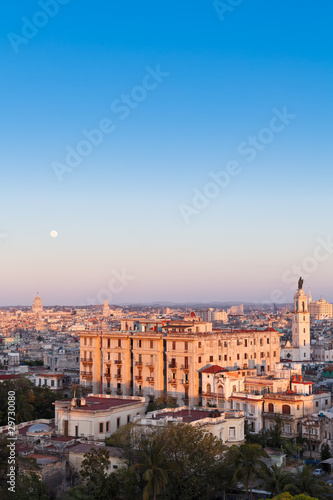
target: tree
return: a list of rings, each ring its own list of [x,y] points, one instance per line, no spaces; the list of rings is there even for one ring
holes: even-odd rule
[[[285,491],[287,491],[294,495],[304,494],[316,497],[320,499],[324,499],[331,494],[331,489],[325,482],[313,477],[312,472],[313,468],[309,465],[304,465],[301,471],[299,469],[297,475],[293,477],[291,482],[285,486]]]
[[[275,419],[275,424],[274,428],[269,430],[267,434],[267,441],[268,445],[277,448],[281,448],[285,441],[282,437],[282,428],[283,424],[282,419],[280,415],[277,415]]]
[[[223,459],[224,448],[222,442],[202,427],[194,426],[182,423],[176,424],[170,423],[154,431],[152,438],[164,444],[163,450],[170,467],[168,474],[169,480],[167,490],[164,496],[169,499],[188,500],[207,499],[211,494],[216,492],[220,485],[220,478],[218,474],[220,470]]]
[[[322,461],[328,459],[332,457],[328,443],[324,443],[321,448],[321,459]]]
[[[272,500],[318,500],[317,498],[313,497],[303,494],[298,495],[294,496],[287,492],[283,493],[282,493],[274,497]]]
[[[85,454],[81,466],[80,474],[86,485],[89,493],[93,491],[96,498],[101,499],[105,498],[105,489],[107,474],[107,472],[110,466],[110,459],[108,450],[104,447],[97,449],[93,448]]]
[[[176,402],[175,399],[170,396],[170,395],[166,394],[156,399],[154,399],[154,401],[149,403],[147,407],[147,413],[153,411],[166,408],[175,408],[179,406]]]
[[[285,486],[290,483],[292,479],[290,474],[285,470],[283,466],[278,466],[275,464],[274,466],[266,469],[263,476],[265,488],[266,490],[271,492],[274,496],[284,492]]]
[[[253,487],[256,483],[259,477],[263,477],[265,466],[261,459],[268,455],[260,445],[245,443],[238,448],[233,448],[231,452],[234,456],[235,466],[236,470],[234,474],[234,480],[237,481],[241,480],[247,493],[250,491],[250,498],[253,499],[252,491]]]
[[[164,491],[168,480],[168,472],[169,466],[164,453],[164,446],[163,442],[159,441],[156,438],[151,440],[147,440],[143,442],[141,448],[142,458],[142,462],[134,466],[139,472],[143,474],[143,478],[147,483],[143,491],[143,500],[149,500],[152,494],[154,500]]]
[[[109,446],[118,448],[122,449],[123,457],[127,463],[128,467],[133,465],[137,462],[137,458],[139,446],[141,435],[139,437],[136,432],[136,423],[131,422],[123,426],[122,426],[108,438],[105,441],[106,445]]]

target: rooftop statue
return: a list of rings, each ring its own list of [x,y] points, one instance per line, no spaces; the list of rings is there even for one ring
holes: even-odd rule
[[[303,280],[301,276],[298,281],[298,289],[300,290],[302,289],[304,280]]]

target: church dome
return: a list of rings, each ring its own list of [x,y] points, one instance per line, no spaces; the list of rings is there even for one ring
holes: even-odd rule
[[[41,297],[40,298],[38,291],[37,294],[35,298],[34,299],[32,307],[32,311],[35,312],[39,312],[43,311],[43,305]]]

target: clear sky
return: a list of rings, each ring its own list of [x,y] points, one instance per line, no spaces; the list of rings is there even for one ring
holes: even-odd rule
[[[332,189],[333,53],[333,3],[326,0],[317,5],[312,1],[225,0],[228,10],[209,1],[84,2],[79,0],[17,1],[4,4],[0,21],[1,65],[1,144],[0,251],[1,272],[0,305],[31,304],[37,289],[45,304],[81,304],[106,298],[112,303],[167,300],[172,301],[290,301],[300,273],[315,298],[333,299],[332,281],[333,261]],[[124,271],[133,279],[116,277]],[[210,175],[219,172],[219,185]],[[100,126],[104,131],[88,134]],[[59,236],[49,236],[53,229]]]

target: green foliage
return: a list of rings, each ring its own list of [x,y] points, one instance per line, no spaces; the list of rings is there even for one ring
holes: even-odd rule
[[[155,439],[143,441],[140,449],[142,458],[142,462],[134,466],[142,475],[145,482],[147,483],[143,491],[143,500],[148,500],[153,495],[154,500],[164,491],[168,481],[168,470],[171,468],[166,459],[164,452],[164,444],[156,438]]]
[[[321,459],[322,461],[328,459],[332,457],[330,450],[330,448],[328,444],[326,443],[322,445],[321,452]]]
[[[285,470],[283,466],[278,466],[275,464],[274,466],[265,470],[263,478],[264,482],[264,487],[266,491],[270,491],[273,495],[277,495],[283,493],[286,486],[288,484],[292,481],[292,477],[290,473]]]
[[[242,482],[247,493],[250,491],[250,498],[252,498],[252,490],[257,484],[259,478],[263,478],[266,472],[267,468],[261,459],[268,455],[260,445],[256,444],[245,443],[237,447],[232,447],[229,452],[234,462],[235,467],[234,480]]]
[[[297,475],[293,477],[291,482],[285,486],[285,491],[287,491],[293,495],[299,495],[303,494],[318,498],[319,500],[323,500],[327,498],[331,495],[331,489],[325,482],[313,477],[312,473],[313,469],[311,466],[304,465],[301,471],[299,470]]]
[[[0,411],[0,426],[7,425],[7,411],[8,391],[15,391],[16,424],[40,418],[54,418],[54,406],[51,404],[58,399],[62,399],[62,395],[56,391],[53,391],[49,388],[37,387],[29,380],[25,376],[20,376],[18,379],[6,380],[0,384],[0,401],[5,402],[4,407],[4,411]]]
[[[149,403],[147,407],[147,413],[153,411],[166,408],[175,408],[179,406],[175,401],[176,400],[169,395],[164,395],[160,397]]]
[[[282,493],[274,497],[272,500],[318,500],[317,498],[309,496],[305,494],[301,494],[294,496],[293,496],[288,492],[284,492],[286,493]]]
[[[25,361],[24,360],[23,365],[32,366],[30,367],[37,366],[42,366],[44,365],[43,360],[28,360],[30,361]]]

